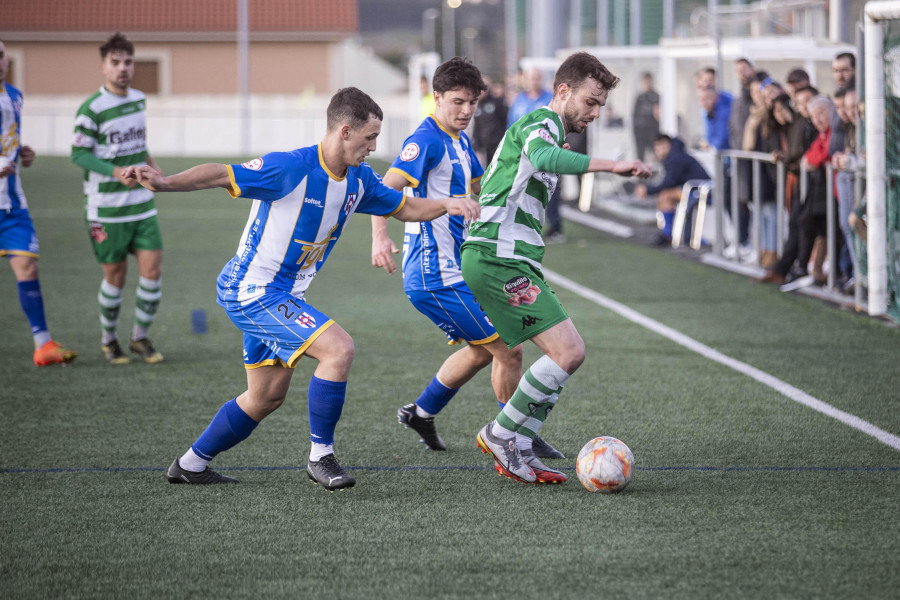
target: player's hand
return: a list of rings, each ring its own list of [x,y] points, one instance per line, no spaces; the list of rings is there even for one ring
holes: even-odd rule
[[[29,146],[22,146],[20,149],[20,157],[22,161],[22,166],[27,168],[31,166],[36,156],[35,151]]]
[[[159,171],[148,165],[142,165],[140,166],[131,166],[124,169],[120,180],[131,188],[140,185],[151,191],[158,192],[163,178]]]
[[[372,264],[377,268],[384,268],[386,272],[390,275],[397,271],[396,265],[392,257],[393,254],[398,254],[400,251],[391,239],[386,235],[373,238],[372,249]]]
[[[121,183],[129,188],[134,188],[139,184],[137,178],[130,172],[136,167],[128,167],[124,168],[118,167],[114,167],[113,175]]]
[[[8,163],[4,156],[2,164],[6,165],[0,168],[0,178],[8,177],[8,176],[13,174],[16,170],[16,166],[14,162],[8,160]]]
[[[652,169],[646,164],[639,160],[635,160],[631,161],[617,161],[612,171],[613,173],[624,176],[635,176],[644,179],[649,178],[652,173]]]
[[[480,215],[480,203],[467,198],[448,198],[445,202],[445,207],[448,214],[454,216],[463,216],[465,220],[470,222],[476,220]]]

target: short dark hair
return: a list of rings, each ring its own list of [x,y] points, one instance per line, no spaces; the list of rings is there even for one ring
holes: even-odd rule
[[[669,143],[673,142],[670,136],[666,134],[662,133],[659,133],[654,140],[654,143],[664,141]]]
[[[117,51],[124,52],[132,56],[134,55],[134,45],[129,41],[122,34],[117,32],[110,37],[100,48],[101,59],[104,59],[110,52]]]
[[[435,71],[432,82],[432,89],[441,94],[447,91],[461,89],[467,90],[477,96],[487,89],[479,69],[467,58],[455,57],[439,65]]]
[[[855,55],[849,52],[845,52],[837,55],[834,60],[848,59],[852,68],[856,69],[856,62]]]
[[[602,88],[608,91],[616,88],[620,81],[618,77],[612,74],[607,67],[600,62],[596,57],[586,52],[577,52],[566,58],[557,70],[554,80],[554,95],[556,95],[559,85],[564,83],[574,90],[581,86],[587,78],[592,78],[598,82]]]
[[[757,71],[754,77],[754,80],[759,83],[760,83],[766,80],[766,79],[770,79],[768,72],[764,71]]]
[[[795,94],[802,92],[808,92],[812,94],[813,96],[817,96],[821,94],[820,93],[818,89],[812,86],[807,86],[796,91]]]
[[[347,123],[354,129],[358,129],[368,122],[369,118],[373,116],[379,120],[383,120],[383,113],[380,107],[369,95],[355,87],[347,87],[338,90],[331,99],[327,108],[327,127],[330,131],[342,123]]]
[[[748,59],[744,57],[742,57],[735,60],[735,63],[745,63],[752,68],[754,67],[753,63]]]
[[[805,82],[810,82],[810,78],[808,73],[804,69],[800,68],[795,68],[789,72],[786,79],[786,83],[791,84],[795,84]]]

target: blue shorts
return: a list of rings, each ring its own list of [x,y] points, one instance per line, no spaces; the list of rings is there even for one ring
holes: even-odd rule
[[[407,290],[407,295],[415,308],[434,322],[447,336],[452,344],[464,340],[475,345],[492,342],[499,337],[491,322],[465,283],[455,285],[432,291],[421,291]]]
[[[0,256],[28,256],[38,259],[39,253],[39,248],[37,236],[28,209],[22,209],[0,210]]]
[[[259,297],[243,306],[233,309],[225,308],[231,321],[243,332],[243,353],[245,368],[250,369],[278,364],[284,367],[293,368],[308,348],[334,321],[310,305],[285,292],[272,292]]]

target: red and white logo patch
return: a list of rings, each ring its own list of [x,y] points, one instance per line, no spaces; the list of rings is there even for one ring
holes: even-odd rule
[[[302,312],[301,315],[294,321],[303,328],[316,328],[316,322],[315,318],[306,312]]]
[[[400,154],[400,159],[403,161],[408,162],[413,160],[417,158],[419,154],[419,147],[415,142],[411,142],[403,148]]]
[[[549,132],[542,128],[538,130],[539,136],[549,143],[556,145],[556,141],[552,137]]]
[[[263,158],[256,158],[249,161],[242,163],[241,166],[247,169],[256,171],[260,170],[263,165]]]

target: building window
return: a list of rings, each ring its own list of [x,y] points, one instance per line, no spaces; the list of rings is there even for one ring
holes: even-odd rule
[[[134,77],[132,83],[132,87],[143,92],[148,95],[154,95],[159,94],[161,90],[160,77],[160,63],[156,60],[135,60],[135,66]]]

